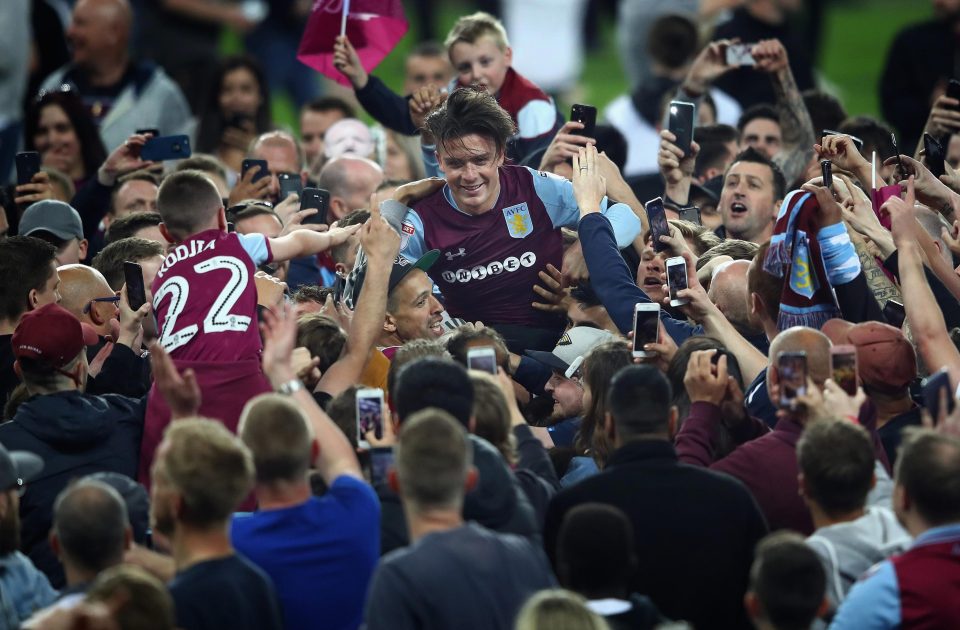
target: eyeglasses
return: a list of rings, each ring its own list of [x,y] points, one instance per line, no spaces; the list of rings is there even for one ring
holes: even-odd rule
[[[111,302],[115,304],[118,304],[121,298],[117,295],[112,296],[108,297],[95,298],[91,300],[85,305],[83,310],[83,314],[87,314],[91,309],[94,302]]]

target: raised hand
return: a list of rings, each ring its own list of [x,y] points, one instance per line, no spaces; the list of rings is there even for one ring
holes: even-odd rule
[[[446,91],[442,91],[438,86],[430,85],[421,87],[412,94],[409,103],[411,118],[415,127],[423,132],[425,119],[430,113],[441,106],[445,101],[448,95]]]
[[[370,217],[360,230],[360,243],[368,259],[384,266],[390,265],[397,256],[400,248],[401,237],[380,214],[379,208],[375,203],[372,195],[370,206]]]
[[[936,100],[931,110],[925,125],[924,131],[935,137],[939,137],[960,132],[960,101],[942,94]]]
[[[715,349],[695,351],[691,354],[684,378],[684,384],[691,402],[707,402],[718,406],[726,396],[728,385],[727,356],[722,354],[715,365],[712,358],[718,353]]]
[[[720,40],[709,43],[701,51],[691,66],[682,86],[684,90],[696,95],[704,94],[716,79],[734,68],[726,64],[726,49],[730,44],[739,43],[738,39],[731,40]]]
[[[255,165],[244,172],[242,178],[237,181],[230,193],[228,201],[228,207],[235,205],[247,199],[266,199],[270,193],[271,177],[262,177],[255,182],[253,178],[260,172],[260,166]]]
[[[675,144],[676,136],[668,130],[661,130],[660,135],[660,142],[658,156],[658,166],[661,174],[668,185],[675,185],[686,179],[692,178],[697,155],[699,154],[700,146],[695,142],[691,143],[689,156]]]
[[[551,141],[544,154],[538,169],[547,172],[553,172],[556,167],[571,160],[579,154],[579,150],[591,143],[595,144],[595,139],[573,133],[584,128],[583,123],[576,121],[567,121],[560,129]]]
[[[789,62],[787,52],[782,43],[777,39],[770,39],[766,40],[762,40],[753,46],[751,53],[756,63],[755,69],[762,72],[773,74],[784,70],[788,68]]]
[[[821,140],[822,144],[814,144],[813,148],[822,159],[829,159],[836,167],[853,173],[857,173],[865,168],[870,169],[870,163],[860,153],[850,136],[837,134],[826,136]]]
[[[899,247],[906,242],[915,240],[916,236],[917,224],[915,209],[914,177],[910,176],[907,182],[907,190],[905,198],[891,197],[886,200],[881,208],[881,212],[889,214],[891,218],[891,230],[893,234],[895,243]]]
[[[346,36],[339,36],[335,39],[334,48],[334,56],[333,60],[334,66],[338,70],[350,81],[354,89],[358,90],[365,87],[369,79],[369,75],[363,67],[359,57],[349,40]]]
[[[140,159],[140,153],[149,136],[142,134],[133,134],[122,144],[113,150],[98,170],[98,180],[105,185],[112,186],[118,177],[128,172],[154,166],[154,162]]]
[[[600,211],[600,204],[606,192],[606,179],[601,175],[598,163],[598,153],[595,145],[589,145],[578,151],[578,156],[573,158],[573,181],[574,195],[580,210],[581,217],[587,214]]]
[[[533,286],[534,292],[544,301],[540,302],[533,302],[532,306],[537,310],[565,315],[571,300],[568,289],[564,288],[563,284],[562,273],[552,265],[548,263],[546,269],[538,274],[541,283]]]
[[[17,185],[15,189],[15,194],[14,203],[21,207],[25,208],[35,202],[47,199],[54,199],[54,193],[48,172],[38,171],[33,177],[29,183]]]
[[[168,405],[174,419],[195,416],[198,412],[201,402],[201,391],[194,372],[192,368],[179,372],[170,357],[157,341],[150,345],[150,355],[152,375],[154,379],[154,383]]]

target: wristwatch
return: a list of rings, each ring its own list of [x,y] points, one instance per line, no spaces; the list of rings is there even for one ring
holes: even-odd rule
[[[300,390],[304,389],[303,383],[298,379],[292,379],[280,385],[277,389],[278,393],[289,396]]]

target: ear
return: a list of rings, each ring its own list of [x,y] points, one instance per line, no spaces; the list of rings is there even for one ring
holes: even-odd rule
[[[340,277],[344,278],[349,274],[351,270],[347,269],[345,264],[338,261],[335,265],[335,273]]]
[[[763,312],[764,307],[762,299],[757,292],[750,292],[748,300],[751,314],[758,316]]]
[[[822,618],[829,612],[830,608],[830,604],[829,600],[825,594],[817,611],[817,617]]]
[[[476,420],[475,416],[471,416],[468,421],[468,426],[467,426],[469,434],[474,434],[476,429]]]
[[[398,330],[394,319],[390,313],[386,314],[383,326],[383,330],[388,333],[394,333]]]
[[[217,218],[218,222],[218,228],[222,231],[227,231],[227,221],[225,215],[225,209],[222,205],[218,212]]]
[[[38,297],[39,293],[36,289],[32,289],[28,292],[27,301],[28,311],[36,309],[39,305],[39,301]]]
[[[806,500],[809,496],[809,492],[806,483],[804,473],[800,472],[797,477],[798,481],[798,490],[799,496],[803,497]]]
[[[167,229],[164,223],[160,223],[158,227],[162,235],[167,242],[172,244],[176,242],[176,241]]]
[[[124,532],[124,551],[132,549],[134,544],[132,528],[128,524]]]
[[[58,536],[55,532],[52,528],[48,536],[48,542],[49,546],[55,557],[60,558],[62,551]]]
[[[23,380],[22,368],[21,367],[18,360],[15,360],[13,367],[15,373],[20,381],[22,382]]]
[[[609,440],[612,444],[616,444],[617,439],[616,426],[611,414],[607,411],[604,416],[604,430]]]
[[[875,471],[871,478],[870,489],[872,490],[875,488],[877,480],[876,475]]]
[[[313,466],[318,459],[321,451],[319,441],[314,438],[311,442],[311,451],[310,458],[311,466]]]
[[[504,50],[504,55],[508,65],[512,65],[512,48],[508,45],[505,51]]]
[[[392,491],[398,495],[400,495],[401,491],[396,468],[392,465],[388,470],[387,475],[387,479],[388,485]]]
[[[744,596],[744,607],[750,618],[755,620],[761,618],[761,608],[759,599],[754,591],[748,591]]]
[[[302,188],[307,186],[309,177],[309,171],[305,170],[302,170],[300,176],[301,174],[301,186]]]
[[[89,245],[88,239],[80,239],[79,242],[79,257],[81,260],[86,259]]]
[[[677,406],[671,406],[669,414],[668,425],[668,434],[670,439],[673,440],[677,433],[678,429],[678,421],[679,414]]]
[[[470,466],[470,468],[468,469],[464,487],[466,493],[468,493],[475,489],[479,481],[479,475],[477,470],[475,466]]]

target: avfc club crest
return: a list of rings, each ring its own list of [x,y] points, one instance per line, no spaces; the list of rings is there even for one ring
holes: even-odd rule
[[[526,203],[522,203],[503,209],[503,213],[508,231],[511,237],[517,239],[521,239],[531,234],[533,230],[532,219],[528,207]]]

